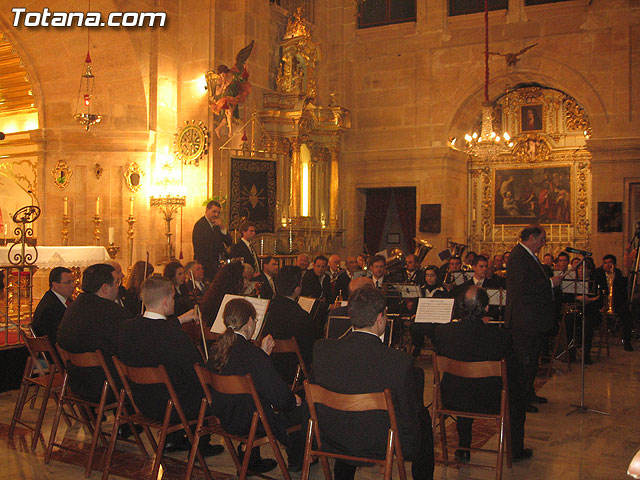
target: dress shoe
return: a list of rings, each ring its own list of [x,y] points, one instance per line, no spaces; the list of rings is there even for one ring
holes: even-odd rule
[[[634,350],[630,342],[631,341],[624,341],[623,343],[623,347],[625,351],[631,352],[634,351]]]
[[[264,473],[268,472],[272,470],[277,466],[277,462],[273,459],[267,458],[261,458],[260,453],[259,447],[254,447],[251,452],[249,463],[249,470],[255,473]],[[245,453],[245,452],[241,450],[241,443],[237,449],[240,462],[242,463]]]
[[[221,445],[215,445],[207,443],[199,445],[199,450],[204,457],[210,457],[218,455],[224,452],[224,447]]]
[[[190,451],[191,446],[185,437],[181,439],[176,441],[165,442],[164,453],[179,452],[186,451]]]
[[[532,403],[544,404],[548,403],[548,401],[546,397],[544,397],[538,396],[534,394],[531,400]]]
[[[529,404],[525,407],[525,411],[528,413],[538,413],[539,411],[538,407],[534,405],[530,404]]]
[[[466,450],[457,449],[455,452],[455,459],[460,463],[469,463],[470,461],[470,451]]]
[[[512,462],[516,463],[530,458],[534,455],[532,449],[528,448],[523,448],[522,450],[518,452],[513,454],[512,458]]]

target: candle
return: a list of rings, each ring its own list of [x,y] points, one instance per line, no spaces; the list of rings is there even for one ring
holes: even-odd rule
[[[66,197],[64,197],[63,202],[63,213],[64,215],[68,215],[68,198]]]
[[[113,244],[115,241],[115,228],[113,227],[109,227],[108,232],[108,240],[110,244]]]
[[[132,217],[134,214],[134,198],[132,195],[130,198],[130,216]]]
[[[99,216],[100,214],[100,199],[99,195],[96,199],[96,216]]]
[[[472,210],[472,221],[475,222],[476,220],[476,210],[474,207]]]
[[[486,240],[486,224],[483,224],[483,242],[487,241]]]

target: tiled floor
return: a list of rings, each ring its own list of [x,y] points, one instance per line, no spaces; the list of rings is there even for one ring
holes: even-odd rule
[[[558,364],[559,373],[544,385],[539,393],[549,398],[549,403],[540,407],[540,413],[527,415],[525,445],[534,449],[534,459],[514,465],[512,469],[505,468],[503,479],[523,479],[602,480],[625,479],[628,463],[640,444],[640,352],[627,353],[615,346],[609,358],[603,358],[587,368],[585,376],[585,404],[589,407],[611,413],[607,416],[590,413],[579,413],[567,416],[572,404],[580,403],[580,371],[576,364],[570,373],[562,362]],[[24,430],[19,430],[12,442],[6,436],[16,395],[16,391],[0,394],[0,479],[53,479],[60,480],[84,478],[83,457],[73,454],[55,453],[50,465],[44,465],[44,448],[41,442],[33,455],[28,448]],[[120,449],[127,452],[126,456],[120,455],[120,474],[110,478],[140,478],[146,470],[134,445],[121,445]],[[458,469],[436,465],[435,479],[494,479],[494,471],[463,467]],[[220,473],[215,476],[220,479],[235,475],[230,456],[226,454],[208,460],[210,468]],[[425,358],[421,362],[426,374],[425,403],[431,402],[431,366]],[[182,469],[176,462],[171,462],[164,473],[164,479],[182,478]],[[86,436],[80,427],[68,428],[66,436],[73,441],[82,441]],[[359,469],[356,479],[382,478],[375,469]],[[324,477],[319,466],[313,466],[311,480],[320,480]],[[48,439],[49,427],[53,412],[51,403],[44,430],[44,437]],[[92,472],[91,478],[101,478],[100,470]],[[271,456],[268,447],[263,447],[263,455]],[[489,440],[488,445],[495,445],[496,436]],[[34,411],[28,411],[28,415],[35,419]],[[61,422],[61,431],[68,427]],[[179,454],[173,456],[178,459],[185,458]],[[219,438],[211,442],[222,442]],[[295,480],[300,474],[293,474]]]

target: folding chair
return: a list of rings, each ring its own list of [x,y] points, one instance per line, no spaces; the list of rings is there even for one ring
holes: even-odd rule
[[[433,429],[435,433],[436,418],[439,422],[443,459],[445,465],[457,465],[457,462],[449,462],[445,422],[446,416],[451,416],[478,419],[487,419],[495,421],[499,432],[499,444],[497,450],[493,450],[478,448],[469,448],[455,447],[462,450],[490,452],[497,452],[497,461],[495,467],[485,465],[468,463],[468,465],[484,468],[496,468],[496,480],[502,479],[503,458],[506,453],[508,468],[512,466],[511,449],[507,377],[505,360],[497,361],[466,362],[458,361],[433,353],[434,378],[433,415]],[[443,404],[441,394],[441,378],[444,373],[466,378],[477,378],[500,377],[502,382],[499,414],[486,414],[446,409]]]
[[[274,339],[275,343],[272,353],[295,353],[298,363],[296,373],[291,386],[291,390],[295,392],[303,389],[300,378],[304,376],[304,380],[309,379],[309,374],[300,351],[295,336],[288,339]]]
[[[234,462],[240,480],[245,480],[248,474],[270,479],[275,479],[270,476],[249,471],[250,452],[254,447],[269,443],[285,480],[292,480],[279,447],[278,442],[267,419],[262,403],[256,390],[250,374],[244,375],[221,375],[213,373],[201,365],[195,364],[194,367],[205,394],[201,406],[198,420],[195,431],[195,440],[193,445],[197,444],[198,439],[203,435],[211,433],[217,433],[223,437]],[[219,423],[204,426],[205,414],[207,407],[212,405],[212,391],[229,395],[250,395],[254,402],[255,407],[249,432],[246,436],[232,434],[224,430]],[[246,445],[245,454],[241,463],[233,445],[232,439]],[[190,479],[196,453],[193,446],[192,448],[185,478]],[[257,439],[257,429],[259,420],[265,430],[266,436]],[[286,430],[290,432],[300,429],[300,426],[293,426]]]
[[[351,332],[352,328],[349,316],[339,316],[329,315],[326,326],[325,333],[325,338],[341,338],[347,334]]]
[[[49,464],[54,446],[76,452],[85,455],[85,451],[73,447],[62,442],[58,443],[55,441],[61,415],[65,405],[69,405],[73,411],[76,406],[80,414],[76,419],[86,425],[92,436],[91,446],[85,465],[85,477],[89,477],[92,470],[98,439],[100,438],[105,446],[107,446],[105,434],[102,430],[103,416],[104,412],[111,410],[115,411],[118,405],[117,401],[106,404],[109,391],[113,393],[115,399],[118,399],[118,388],[100,350],[93,352],[75,354],[67,352],[57,344],[58,352],[65,367],[74,366],[80,368],[88,368],[95,367],[102,368],[106,376],[99,402],[90,401],[72,392],[68,384],[69,378],[67,369],[65,370],[63,382],[44,460],[45,464]],[[135,440],[139,447],[143,448],[141,440],[134,427],[130,425]]]
[[[384,480],[391,480],[394,460],[396,462],[401,480],[406,480],[406,474],[403,456],[400,443],[396,416],[390,389],[386,389],[382,392],[377,392],[362,394],[342,394],[331,391],[317,385],[304,381],[304,387],[310,412],[310,418],[307,429],[305,451],[301,480],[308,480],[311,461],[311,456],[319,457],[326,480],[332,479],[328,458],[340,459],[373,464],[384,467]],[[322,429],[315,404],[321,404],[332,409],[347,412],[359,412],[375,410],[382,410],[388,413],[390,426],[388,433],[385,459],[378,459],[326,452],[322,450]],[[315,440],[316,448],[312,448]]]
[[[47,336],[39,337],[30,337],[20,331],[21,336],[29,353],[25,367],[9,430],[8,437],[12,440],[17,423],[33,431],[31,446],[31,451],[35,450],[38,440],[41,435],[41,429],[49,398],[53,397],[56,401],[62,385],[64,369],[55,350],[52,346]],[[42,401],[35,426],[30,425],[21,419],[25,404],[31,401],[31,408],[33,408],[41,387],[43,390]],[[30,387],[36,388],[31,397],[28,396]],[[65,413],[65,421],[69,422]]]
[[[117,409],[110,440],[104,464],[103,480],[107,479],[109,475],[119,426],[126,423],[135,424],[142,426],[155,453],[155,457],[150,478],[157,479],[163,455],[167,434],[184,429],[190,443],[196,446],[195,453],[208,480],[212,480],[203,455],[197,447],[190,426],[197,423],[196,419],[189,421],[186,417],[176,392],[164,366],[160,365],[156,367],[130,367],[120,361],[117,356],[113,356],[113,361],[124,387],[120,392]],[[135,401],[131,389],[130,382],[142,385],[163,384],[169,392],[170,398],[167,402],[163,421],[154,420],[143,415]],[[128,414],[124,408],[125,398],[128,398],[134,410],[134,414]],[[171,416],[174,408],[180,420],[175,423],[171,423]],[[150,429],[160,430],[159,438],[157,444]],[[147,456],[144,446],[140,445],[142,453]]]

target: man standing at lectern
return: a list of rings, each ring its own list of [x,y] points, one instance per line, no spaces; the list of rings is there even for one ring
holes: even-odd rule
[[[511,331],[514,351],[516,356],[522,388],[525,396],[525,402],[534,403],[546,403],[548,399],[535,395],[534,384],[537,371],[539,355],[544,345],[545,334],[554,328],[554,297],[553,288],[559,285],[563,277],[557,276],[549,278],[536,254],[546,242],[546,231],[538,225],[529,225],[522,230],[518,244],[512,250],[508,261],[506,281],[507,287],[507,295],[505,311],[505,326]],[[528,405],[525,411],[533,413],[539,411],[535,405]]]
[[[218,270],[220,258],[225,249],[225,246],[231,245],[231,238],[222,226],[222,220],[220,219],[221,205],[216,201],[211,201],[207,204],[204,216],[197,221],[193,228],[192,239],[194,251],[194,259],[198,261],[203,265],[205,273],[205,278],[210,281],[214,278]]]

